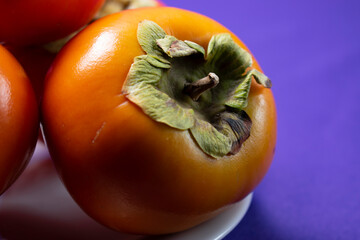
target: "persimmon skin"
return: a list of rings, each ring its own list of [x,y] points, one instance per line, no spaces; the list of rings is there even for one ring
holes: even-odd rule
[[[46,75],[56,55],[55,53],[50,52],[39,46],[32,46],[20,47],[16,46],[4,45],[7,50],[14,56],[21,65],[25,71],[30,81],[35,93],[38,103],[40,104],[42,98],[43,90],[44,83]]]
[[[175,232],[189,228],[214,216],[230,204],[242,199],[254,189],[265,175],[272,161],[276,139],[276,111],[272,91],[253,82],[246,111],[252,119],[253,124],[250,137],[243,145],[239,153],[216,159],[209,157],[197,146],[188,131],[180,131],[153,120],[134,104],[126,99],[120,90],[135,56],[144,54],[136,38],[137,24],[146,19],[156,22],[169,34],[181,40],[189,40],[202,45],[205,49],[211,37],[219,33],[230,33],[235,41],[242,47],[246,48],[238,38],[222,25],[204,16],[188,11],[166,7],[158,7],[125,11],[104,18],[92,24],[71,41],[59,54],[54,63],[46,81],[43,105],[43,128],[49,150],[64,183],[73,198],[91,217],[105,225],[120,231],[147,234],[161,234]],[[256,60],[253,66],[260,70]]]
[[[0,155],[0,195],[12,184],[21,173],[30,159],[34,150],[39,130],[39,118],[38,107],[33,89],[28,78],[20,64],[17,61],[5,48],[0,45],[0,144],[1,148]]]
[[[14,1],[4,0],[0,0],[0,41],[14,45],[29,45],[45,43],[59,39],[77,30],[89,22],[101,7],[105,0],[73,0],[69,1],[51,0],[18,0]]]

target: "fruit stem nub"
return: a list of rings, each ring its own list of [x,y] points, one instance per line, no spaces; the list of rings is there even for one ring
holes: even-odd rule
[[[207,76],[196,81],[192,83],[185,83],[184,88],[184,93],[191,97],[193,101],[198,101],[198,100],[202,93],[209,89],[216,87],[219,82],[219,77],[214,73],[210,72]]]

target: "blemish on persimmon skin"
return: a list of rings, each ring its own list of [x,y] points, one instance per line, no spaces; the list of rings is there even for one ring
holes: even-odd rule
[[[99,137],[106,124],[106,122],[103,122],[99,129],[97,130],[94,137],[91,142],[92,144],[96,144],[95,143]]]

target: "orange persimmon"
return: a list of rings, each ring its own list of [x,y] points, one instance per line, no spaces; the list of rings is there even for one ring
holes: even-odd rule
[[[38,106],[35,95],[29,80],[23,69],[16,59],[0,44],[0,144],[1,148],[0,155],[0,195],[14,182],[21,173],[30,159],[34,150],[38,134],[39,125]]]
[[[14,45],[29,45],[46,43],[64,37],[77,30],[90,21],[100,8],[104,2],[104,0],[74,0],[70,1],[48,0],[20,0],[14,1],[0,0],[0,42],[3,42]]]
[[[272,161],[276,139],[276,110],[269,80],[262,74],[259,66],[242,42],[226,28],[217,22],[199,14],[175,8],[159,7],[123,11],[103,18],[90,25],[68,43],[60,52],[55,60],[46,80],[42,108],[44,133],[49,150],[64,184],[74,199],[84,211],[96,220],[109,227],[121,231],[146,234],[162,234],[180,231],[196,225],[216,215],[232,203],[239,201],[252,192],[265,175]],[[216,81],[198,93],[192,89],[199,87],[203,88],[210,80]],[[227,89],[235,84],[236,90]]]

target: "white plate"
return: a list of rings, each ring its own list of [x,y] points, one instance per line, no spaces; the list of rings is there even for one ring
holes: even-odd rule
[[[75,203],[65,189],[58,177],[46,149],[42,144],[38,144],[34,156],[29,165],[21,176],[11,188],[4,194],[0,198],[0,235],[6,236],[9,240],[24,239],[50,239],[54,240],[59,239],[78,239],[135,240],[153,239],[172,240],[213,240],[218,240],[224,237],[241,221],[249,207],[252,199],[252,194],[248,195],[245,199],[233,205],[216,217],[202,224],[183,232],[159,237],[160,236],[152,237],[124,234],[113,231],[99,224],[85,214]]]
[[[158,239],[165,240],[163,239],[170,240],[219,240],[223,238],[236,227],[236,226],[242,219],[246,213],[250,205],[252,198],[252,193],[245,198],[241,201],[233,205],[219,215],[212,219],[206,222],[188,230],[175,234],[167,236],[163,238],[156,238]]]

